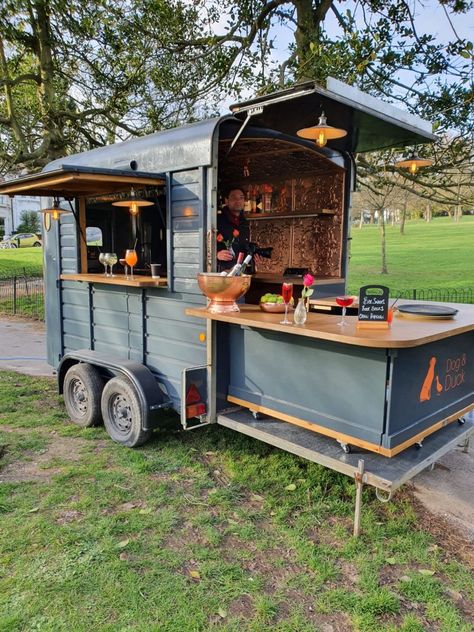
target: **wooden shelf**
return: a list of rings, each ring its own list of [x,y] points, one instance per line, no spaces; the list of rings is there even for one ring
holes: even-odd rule
[[[283,219],[302,218],[306,217],[327,216],[333,217],[337,212],[330,209],[311,213],[300,213],[296,212],[292,213],[276,213],[272,212],[252,213],[244,213],[244,217],[249,220],[258,220],[279,219]]]
[[[134,275],[134,279],[127,278],[122,274],[118,274],[111,277],[106,277],[101,273],[90,273],[84,274],[79,273],[75,274],[64,274],[60,275],[60,280],[71,281],[78,281],[82,282],[135,287],[167,287],[168,283],[167,278],[163,277],[158,279],[142,275]]]

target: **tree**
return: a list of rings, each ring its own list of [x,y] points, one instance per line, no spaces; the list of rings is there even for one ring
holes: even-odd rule
[[[80,0],[4,0],[0,13],[0,79],[5,91],[0,106],[0,140],[6,164],[37,168],[58,155],[100,145],[129,135],[145,133],[212,113],[224,97],[237,99],[249,91],[265,93],[309,77],[323,84],[329,74],[383,98],[404,104],[408,109],[434,121],[440,134],[457,129],[450,141],[458,154],[440,156],[444,162],[472,160],[472,146],[467,142],[473,130],[472,44],[457,34],[451,22],[452,16],[468,12],[473,3],[462,0],[438,0],[446,16],[446,42],[419,30],[417,12],[421,0],[361,0],[354,2],[319,0],[145,0],[98,0],[92,3]],[[281,33],[285,29],[293,34],[287,55],[275,55]],[[330,17],[335,25],[329,29]]]
[[[37,211],[22,211],[20,214],[20,222],[16,228],[16,233],[34,233],[38,234],[41,232],[39,219]]]

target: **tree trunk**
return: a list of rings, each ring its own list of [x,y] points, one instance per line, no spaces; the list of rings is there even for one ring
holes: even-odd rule
[[[385,221],[384,210],[382,207],[379,211],[379,220],[381,228],[381,274],[388,274],[387,262],[386,251],[386,240]]]

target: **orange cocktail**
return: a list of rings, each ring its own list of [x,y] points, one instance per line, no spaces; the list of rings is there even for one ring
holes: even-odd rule
[[[125,255],[125,260],[128,266],[130,266],[131,270],[131,280],[133,280],[133,268],[136,264],[138,260],[137,254],[135,250],[133,249],[127,249]]]

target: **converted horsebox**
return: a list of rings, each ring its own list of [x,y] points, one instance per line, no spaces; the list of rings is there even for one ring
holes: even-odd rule
[[[0,192],[11,196],[28,192],[56,202],[44,216],[47,360],[55,369],[71,420],[84,427],[104,420],[108,434],[116,441],[130,447],[141,445],[160,422],[160,409],[171,408],[179,412],[184,429],[217,422],[231,404],[317,432],[342,443],[391,457],[473,408],[473,371],[461,386],[429,401],[410,401],[407,392],[417,399],[419,376],[426,373],[428,358],[460,357],[473,351],[472,311],[452,323],[433,323],[429,333],[403,329],[402,321],[388,333],[343,331],[334,326],[334,314],[310,314],[305,327],[282,327],[276,315],[259,313],[258,298],[291,276],[295,287],[302,286],[301,271],[312,272],[319,298],[345,293],[350,247],[349,209],[355,178],[354,154],[394,147],[400,148],[433,141],[430,124],[331,78],[324,89],[310,81],[290,89],[231,107],[231,114],[77,154],[50,163],[43,172],[0,184]],[[249,201],[246,209],[251,241],[272,250],[272,256],[258,264],[241,313],[209,315],[196,279],[199,272],[216,270],[216,228],[222,188],[230,185],[243,189]],[[139,257],[133,277],[119,272],[105,277],[99,253],[122,253],[135,246]],[[312,126],[323,110],[330,125],[348,133],[322,147],[297,135],[299,128]],[[132,215],[124,204],[132,192],[135,198],[149,203]],[[150,264],[160,264],[160,279],[150,275]],[[224,423],[240,430],[236,421]]]

